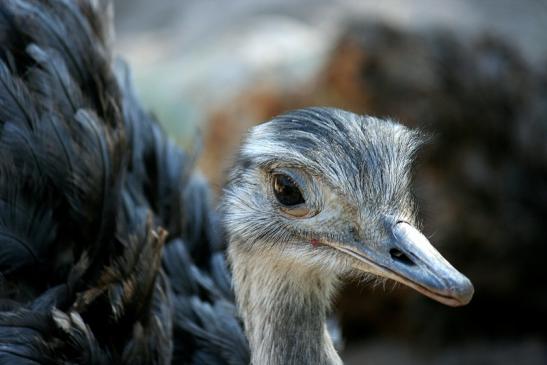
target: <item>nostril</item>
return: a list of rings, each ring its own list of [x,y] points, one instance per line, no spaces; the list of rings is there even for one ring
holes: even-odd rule
[[[400,262],[409,266],[414,266],[415,264],[410,258],[401,251],[398,249],[394,248],[389,251],[389,252],[393,260]]]

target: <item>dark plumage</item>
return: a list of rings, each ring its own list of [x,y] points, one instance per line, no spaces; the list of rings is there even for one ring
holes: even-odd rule
[[[372,273],[398,280],[449,306],[467,304],[473,292],[470,282],[447,263],[414,227],[414,207],[409,190],[409,170],[419,135],[396,123],[327,108],[312,108],[289,113],[252,130],[247,138],[229,180],[223,202],[233,282],[224,257],[224,238],[218,215],[211,209],[208,186],[192,168],[197,153],[184,153],[169,140],[151,116],[142,110],[133,92],[127,67],[120,61],[114,65],[110,55],[109,2],[99,0],[3,0],[0,9],[0,364],[235,364],[340,363],[326,325],[327,311],[339,277],[357,272]],[[291,190],[291,199],[280,199],[279,194]],[[274,188],[270,181],[278,176],[281,186]]]
[[[0,3],[0,296],[0,363],[165,364],[174,360],[178,363],[211,363],[232,357],[242,363],[248,362],[248,352],[242,330],[236,318],[227,268],[220,252],[222,239],[219,229],[208,229],[219,221],[209,207],[207,187],[192,171],[193,157],[184,153],[171,142],[152,118],[142,110],[134,95],[126,67],[119,61],[115,73],[107,43],[110,38],[108,2],[50,0],[46,1],[11,0]]]

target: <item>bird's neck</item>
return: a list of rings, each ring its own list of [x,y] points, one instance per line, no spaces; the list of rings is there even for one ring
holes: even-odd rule
[[[289,364],[342,364],[326,328],[326,317],[331,295],[334,290],[336,277],[330,278],[316,269],[304,267],[290,260],[282,261],[267,255],[254,255],[248,252],[240,252],[237,245],[231,244],[229,252],[233,273],[234,287],[240,313],[244,322],[245,330],[250,346],[253,365],[267,364],[272,365]]]

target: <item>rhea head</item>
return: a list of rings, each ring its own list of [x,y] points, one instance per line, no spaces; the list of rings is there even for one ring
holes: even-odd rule
[[[452,306],[466,305],[474,294],[471,282],[448,263],[417,228],[416,209],[410,186],[413,157],[422,142],[422,134],[394,122],[329,108],[310,108],[287,113],[252,129],[246,137],[226,188],[223,202],[225,226],[230,240],[229,254],[233,269],[235,290],[248,332],[252,324],[250,306],[271,305],[284,300],[287,308],[307,298],[291,300],[290,296],[298,296],[314,287],[310,301],[329,302],[337,279],[352,275],[371,274],[400,282],[442,303]]]

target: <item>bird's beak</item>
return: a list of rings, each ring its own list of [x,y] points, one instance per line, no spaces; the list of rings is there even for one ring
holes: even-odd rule
[[[386,220],[386,226],[389,238],[380,245],[331,245],[337,250],[353,257],[352,266],[361,271],[365,271],[389,278],[404,284],[433,299],[450,306],[460,306],[468,304],[473,296],[474,290],[473,286],[469,279],[455,269],[431,244],[421,232],[408,223],[401,221]]]

